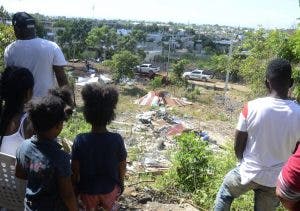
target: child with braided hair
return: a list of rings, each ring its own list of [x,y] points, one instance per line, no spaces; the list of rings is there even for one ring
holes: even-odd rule
[[[15,156],[16,150],[19,146],[26,138],[30,138],[33,134],[33,130],[30,123],[24,110],[24,105],[31,99],[33,91],[34,81],[32,73],[28,69],[19,67],[7,67],[1,75],[0,82],[0,151],[10,155]]]

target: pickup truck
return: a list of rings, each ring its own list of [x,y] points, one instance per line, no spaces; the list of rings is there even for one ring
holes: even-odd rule
[[[137,72],[146,73],[147,73],[151,74],[156,73],[160,71],[160,68],[152,65],[153,64],[142,64],[136,67]]]
[[[184,72],[182,76],[184,78],[188,80],[192,79],[195,80],[201,80],[208,81],[208,80],[213,78],[213,74],[210,72],[209,71],[196,69],[197,70],[194,70],[190,72]]]

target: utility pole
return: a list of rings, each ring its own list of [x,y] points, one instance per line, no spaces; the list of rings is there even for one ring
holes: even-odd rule
[[[93,3],[92,8],[92,18],[94,21],[95,17],[95,3]]]
[[[227,66],[226,76],[225,83],[225,89],[224,87],[225,93],[228,91],[228,86],[229,78],[230,70]],[[233,44],[233,40],[230,40],[229,56],[229,62],[231,62],[232,54]]]
[[[167,71],[166,69],[167,72],[167,76],[168,74],[169,65],[170,57],[171,44],[171,40],[173,43],[173,32],[172,30],[172,34],[170,38],[169,39],[169,45],[168,52],[167,67]]]
[[[166,72],[167,70],[167,76],[168,74],[169,64],[170,50],[170,41],[171,37],[169,40],[168,53],[167,63],[167,67]]]

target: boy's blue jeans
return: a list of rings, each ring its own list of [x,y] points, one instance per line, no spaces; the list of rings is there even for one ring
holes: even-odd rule
[[[234,199],[247,192],[250,190],[254,190],[254,211],[271,211],[276,210],[276,207],[279,206],[279,201],[275,194],[275,187],[273,188],[260,185],[254,182],[249,182],[248,184],[244,185],[241,184],[241,178],[238,166],[229,172],[225,177],[216,197],[214,208],[214,211],[229,211],[232,203]]]

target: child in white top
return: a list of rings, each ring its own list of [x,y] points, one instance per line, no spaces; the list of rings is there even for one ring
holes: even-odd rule
[[[32,136],[33,135],[33,131],[27,118],[27,115],[24,111],[24,105],[31,99],[33,90],[34,82],[33,76],[29,70],[25,68],[15,67],[7,67],[1,75],[0,82],[0,151],[10,155],[15,156],[16,150],[23,141],[23,140]]]

